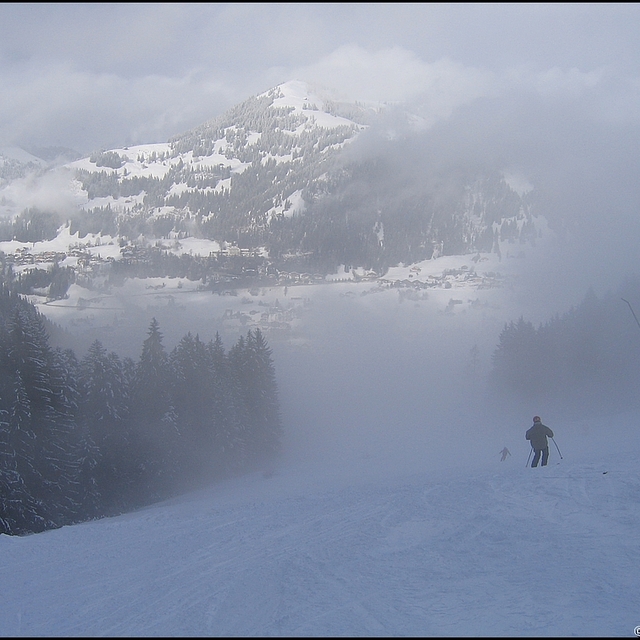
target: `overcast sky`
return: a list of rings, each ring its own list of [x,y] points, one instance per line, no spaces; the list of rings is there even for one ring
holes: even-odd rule
[[[82,153],[144,142],[159,142],[210,119],[236,103],[290,79],[302,79],[334,88],[346,98],[382,101],[422,100],[429,123],[449,116],[455,108],[483,97],[507,95],[525,89],[551,100],[582,100],[584,110],[597,110],[598,117],[624,120],[636,114],[640,89],[640,7],[636,4],[318,4],[310,3],[262,4],[88,4],[6,3],[0,6],[0,146],[67,146]]]

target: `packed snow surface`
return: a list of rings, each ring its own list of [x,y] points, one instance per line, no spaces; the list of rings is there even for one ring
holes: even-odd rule
[[[547,468],[525,468],[527,450],[523,441],[503,463],[497,451],[482,464],[468,467],[428,468],[413,474],[385,473],[382,460],[324,460],[322,465],[286,463],[264,472],[256,472],[138,512],[25,537],[0,537],[4,591],[0,604],[0,634],[4,636],[380,636],[630,636],[639,621],[637,568],[640,564],[640,482],[637,471],[637,436],[626,449],[624,439],[567,427],[555,431],[564,459],[553,447]]]

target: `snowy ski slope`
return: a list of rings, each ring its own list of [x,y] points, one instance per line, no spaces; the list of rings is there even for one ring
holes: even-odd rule
[[[635,456],[629,449],[598,454],[605,439],[592,438],[561,461],[553,450],[548,468],[525,469],[525,444],[502,464],[497,454],[481,468],[437,470],[382,478],[363,462],[339,468],[285,464],[271,474],[255,473],[139,512],[23,538],[0,537],[4,591],[0,603],[0,634],[4,636],[339,636],[630,636],[639,621],[637,568],[640,564],[640,487]],[[574,443],[565,436],[564,447],[574,451]]]

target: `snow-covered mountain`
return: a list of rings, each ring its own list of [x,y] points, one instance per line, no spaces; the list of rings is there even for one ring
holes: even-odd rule
[[[527,242],[534,239],[539,231],[528,191],[520,188],[504,168],[457,165],[444,168],[431,166],[423,157],[409,165],[403,155],[408,136],[397,136],[389,122],[399,114],[416,137],[421,129],[413,116],[388,106],[340,103],[301,81],[290,81],[249,99],[215,119],[164,143],[101,151],[65,165],[67,197],[62,208],[53,196],[50,210],[58,215],[60,224],[71,219],[71,232],[108,234],[128,239],[200,237],[250,250],[260,250],[279,263],[293,260],[300,270],[334,271],[341,263],[382,271],[400,262],[411,263],[435,256],[499,250],[499,241]],[[27,194],[8,185],[3,191],[3,213],[15,216],[22,212]]]
[[[110,206],[115,210],[132,215],[141,212],[153,218],[172,217],[178,227],[175,231],[187,231],[188,221],[194,221],[201,232],[235,233],[239,235],[255,226],[264,226],[278,216],[292,216],[303,204],[301,193],[316,179],[330,170],[340,148],[355,138],[371,117],[371,111],[363,107],[341,105],[323,101],[301,82],[290,82],[243,102],[220,117],[163,144],[144,145],[94,154],[68,166],[76,171],[83,191],[87,196],[86,208]]]

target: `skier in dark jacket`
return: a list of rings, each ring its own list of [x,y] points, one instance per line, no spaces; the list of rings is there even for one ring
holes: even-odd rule
[[[534,451],[534,456],[530,467],[536,467],[542,455],[541,467],[547,465],[549,450],[547,437],[554,438],[553,431],[542,423],[540,416],[536,416],[532,419],[534,423],[532,427],[528,429],[525,435],[526,439],[529,440]]]

